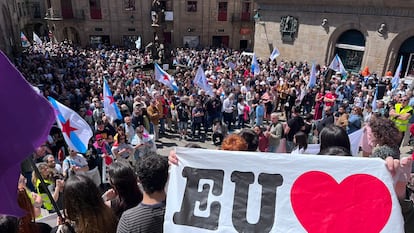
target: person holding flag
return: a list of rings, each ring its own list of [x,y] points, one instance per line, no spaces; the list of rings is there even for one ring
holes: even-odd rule
[[[337,55],[339,54],[336,54],[331,63],[329,67],[331,69],[337,72],[340,72],[342,76],[345,76],[347,73],[343,64],[339,56]]]
[[[270,59],[273,63],[274,59],[276,59],[280,54],[280,53],[277,47],[275,47],[272,52],[270,56]]]
[[[255,75],[259,75],[260,73],[260,66],[257,60],[255,53],[254,52],[251,64],[251,72],[255,77]]]
[[[122,120],[122,116],[120,111],[115,100],[113,96],[106,80],[105,78],[104,80],[103,92],[104,104],[104,111],[106,116],[110,118],[108,119],[112,122],[115,120]]]
[[[33,33],[33,41],[36,42],[37,45],[42,45],[43,43],[39,36],[34,32]]]
[[[76,112],[57,101],[53,98],[49,96],[49,101],[55,110],[56,114],[57,123],[62,132],[65,141],[69,148],[77,152],[83,153],[87,152],[89,139],[93,136],[92,130],[88,123],[80,116]]]
[[[316,84],[316,70],[315,63],[312,63],[312,66],[310,75],[309,79],[308,88],[313,88]]]
[[[23,47],[25,48],[30,46],[31,45],[29,41],[26,36],[25,36],[23,32],[21,32],[20,35],[21,43],[22,47]]]
[[[166,72],[156,63],[155,62],[154,69],[155,75],[155,79],[166,86],[173,90],[177,92],[179,88],[178,87],[173,77]]]
[[[199,65],[196,75],[193,82],[197,86],[201,89],[205,91],[205,93],[213,97],[214,97],[214,95],[213,88],[209,85],[203,69],[201,65]]]
[[[394,76],[391,81],[392,86],[392,90],[393,90],[397,89],[400,83],[400,75],[402,67],[403,56],[401,56],[398,67],[397,68],[395,72]]]

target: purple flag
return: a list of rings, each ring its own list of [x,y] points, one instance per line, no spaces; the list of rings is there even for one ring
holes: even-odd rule
[[[1,160],[0,167],[0,187],[2,187],[2,196],[0,199],[0,214],[20,216],[24,213],[17,204],[17,188],[20,170],[20,163],[35,151],[35,149],[45,142],[55,118],[54,110],[47,100],[42,96],[36,93],[30,85],[4,54],[0,50],[0,85],[1,89],[0,94],[0,105],[2,109],[0,116],[0,121],[2,124],[2,139],[0,142],[0,156]]]

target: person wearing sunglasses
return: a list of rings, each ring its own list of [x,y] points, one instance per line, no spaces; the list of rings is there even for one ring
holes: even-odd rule
[[[400,133],[400,139],[399,144],[400,146],[405,133],[408,129],[409,123],[409,119],[410,119],[413,112],[413,108],[407,104],[410,102],[407,96],[403,96],[399,101],[400,102],[396,103],[394,109],[391,109],[389,113],[390,117],[390,119],[394,122]]]

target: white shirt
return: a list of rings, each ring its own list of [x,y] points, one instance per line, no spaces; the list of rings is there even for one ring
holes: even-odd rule
[[[231,100],[228,98],[226,98],[223,102],[223,112],[230,113],[234,112],[233,111],[233,105],[232,100]]]
[[[86,160],[81,154],[77,154],[77,155],[73,157],[69,156],[67,156],[63,162],[63,172],[66,172],[70,167],[75,166],[83,168],[83,167],[88,166],[88,164]]]

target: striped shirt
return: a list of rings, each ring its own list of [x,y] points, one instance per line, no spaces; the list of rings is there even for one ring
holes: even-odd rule
[[[149,205],[140,203],[135,207],[125,211],[122,215],[117,227],[117,233],[162,233],[163,229],[164,217],[166,204],[165,201],[160,203]]]

